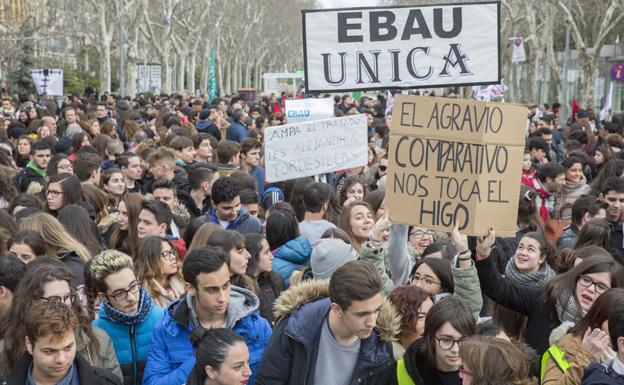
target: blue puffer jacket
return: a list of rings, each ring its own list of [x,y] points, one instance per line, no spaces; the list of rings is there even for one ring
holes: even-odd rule
[[[124,379],[124,384],[129,385],[140,385],[148,353],[152,344],[152,332],[157,323],[162,317],[164,313],[164,309],[154,306],[152,306],[145,320],[137,325],[129,325],[114,321],[107,314],[102,306],[97,319],[93,321],[93,325],[98,327],[104,330],[112,340]]]
[[[143,380],[143,385],[180,385],[185,384],[195,364],[194,352],[190,340],[190,334],[194,327],[199,324],[195,312],[192,308],[193,297],[185,296],[173,302],[166,308],[164,317],[157,324],[153,332],[153,342],[150,350]],[[250,354],[250,365],[252,373],[248,384],[252,385],[264,349],[267,344],[272,332],[269,322],[260,316],[258,311],[259,299],[250,291],[232,285],[231,295],[226,317],[225,326],[242,336],[247,344]]]
[[[230,222],[227,227],[227,230],[234,230],[244,235],[250,233],[262,233],[262,224],[259,219],[256,218],[249,215],[245,208],[241,207],[241,208],[236,219]],[[220,223],[216,213],[216,209],[211,207],[208,211],[202,218],[211,223],[215,224],[220,225]]]
[[[286,286],[288,286],[290,277],[294,271],[306,266],[310,266],[310,260],[312,249],[312,245],[306,236],[299,236],[283,245],[273,251],[274,258],[273,265],[273,270],[282,277]]]

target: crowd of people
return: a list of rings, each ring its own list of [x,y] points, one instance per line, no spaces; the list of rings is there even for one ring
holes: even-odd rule
[[[60,105],[52,98],[38,104],[27,97],[2,97],[0,116],[0,384],[123,384],[127,385],[238,384],[406,384],[427,385],[624,384],[624,150],[624,115],[600,122],[591,110],[578,110],[560,127],[559,105],[529,107],[526,121],[516,122],[527,138],[518,198],[517,235],[497,238],[495,229],[480,237],[468,237],[457,229],[445,233],[419,225],[393,224],[385,204],[391,112],[384,97],[335,97],[335,116],[365,114],[368,127],[368,163],[360,167],[270,184],[265,182],[263,128],[287,123],[282,110],[285,98],[265,97],[253,102],[237,95],[208,100],[203,96],[142,94],[134,98],[90,94],[66,97]]]

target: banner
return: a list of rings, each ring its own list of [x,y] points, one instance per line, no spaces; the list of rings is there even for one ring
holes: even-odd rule
[[[526,61],[526,54],[525,52],[523,38],[519,37],[515,38],[511,38],[510,40],[512,40],[513,48],[512,56],[511,60],[513,63],[524,62]]]
[[[216,78],[216,61],[214,49],[211,49],[210,58],[210,75],[208,87],[208,100],[212,103],[214,99],[218,97],[217,83]]]
[[[160,94],[162,86],[161,73],[161,66],[158,64],[149,64],[145,65],[137,65],[137,92],[149,92],[155,94]]]
[[[333,98],[328,98],[318,99],[311,98],[307,99],[300,99],[296,100],[288,99],[285,103],[286,118],[289,123],[325,119],[330,118],[334,116],[334,102]]]
[[[304,50],[305,87],[308,92],[332,92],[356,90],[380,90],[404,88],[448,87],[452,86],[499,83],[501,78],[500,59],[500,3],[495,1],[481,3],[437,5],[376,7],[366,7],[302,11]]]
[[[498,236],[515,236],[522,161],[525,143],[524,126],[526,119],[526,106],[500,103],[490,103],[467,100],[416,96],[396,95],[390,138],[388,177],[386,187],[386,204],[389,209],[392,221],[421,226],[438,231],[452,231],[456,219],[463,234],[486,236],[488,228],[494,228]]]
[[[55,69],[35,69],[30,71],[30,73],[38,95],[59,96],[63,96],[63,80],[64,82],[63,70]]]
[[[367,123],[364,115],[353,115],[344,117],[297,123],[265,128],[265,161],[266,179],[269,183],[331,172],[366,165],[368,154]]]

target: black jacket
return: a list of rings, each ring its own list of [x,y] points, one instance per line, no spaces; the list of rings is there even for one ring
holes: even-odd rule
[[[32,182],[36,182],[40,184],[43,188],[47,185],[44,177],[40,176],[36,171],[28,167],[27,167],[15,175],[14,182],[16,186],[20,193],[24,193],[28,188]]]
[[[207,213],[211,207],[211,201],[210,197],[205,198],[203,202],[203,206],[200,208],[198,208],[195,202],[190,194],[187,190],[178,190],[177,196],[178,200],[185,206],[192,219],[199,217]]]
[[[462,381],[458,372],[453,372],[445,373],[430,366],[422,349],[424,344],[422,339],[418,339],[409,346],[404,355],[405,368],[415,385],[461,385]],[[393,384],[398,384],[398,379],[396,375]]]
[[[273,307],[274,303],[284,289],[285,289],[283,280],[279,274],[271,271],[260,274],[257,280],[259,288],[258,297],[260,301],[259,311],[262,317],[266,318],[269,322],[273,323],[274,319],[273,312]]]
[[[323,281],[311,280],[292,287],[281,295],[275,303],[276,316],[280,319],[275,327],[273,334],[263,354],[255,384],[260,385],[323,385],[313,383],[321,330],[330,309],[330,301],[328,296],[329,284]],[[381,332],[388,329],[382,323],[392,323],[395,316],[392,309],[385,302],[377,321],[377,327],[369,338],[362,340],[359,357],[351,383],[359,385],[389,384],[396,375],[394,369],[394,361],[390,342],[381,337]]]
[[[91,366],[87,360],[77,351],[74,361],[74,365],[76,365],[80,385],[122,385],[121,380],[114,374],[106,370]],[[29,367],[33,360],[31,354],[25,353],[16,364],[13,370],[2,379],[1,385],[22,385],[26,383]]]
[[[616,261],[617,261],[621,264],[624,264],[624,251],[623,228],[622,230],[623,223],[620,221],[616,222],[609,222],[611,230],[610,234],[609,245],[609,251],[612,255]]]

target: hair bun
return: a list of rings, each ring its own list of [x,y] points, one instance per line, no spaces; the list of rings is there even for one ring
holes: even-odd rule
[[[204,337],[208,332],[208,330],[203,327],[199,326],[196,326],[190,335],[190,341],[194,348],[198,348],[199,344],[200,344]]]

